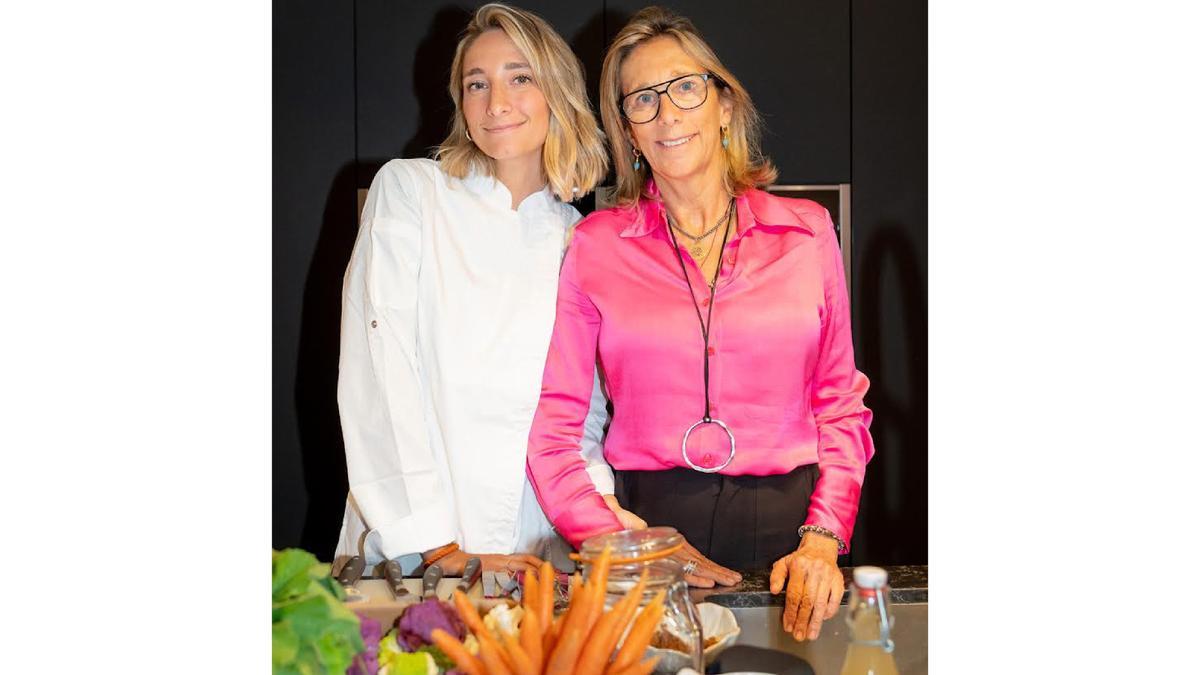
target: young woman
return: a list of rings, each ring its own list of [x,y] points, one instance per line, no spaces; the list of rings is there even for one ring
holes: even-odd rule
[[[869,382],[854,364],[848,303],[840,252],[829,214],[815,202],[780,198],[758,189],[774,180],[775,168],[759,153],[757,115],[748,94],[687,19],[658,8],[646,8],[632,18],[610,45],[601,76],[601,111],[616,166],[618,207],[595,213],[579,224],[561,272],[557,317],[529,445],[529,468],[539,498],[558,530],[573,543],[623,527],[592,486],[579,455],[583,418],[597,354],[615,410],[603,453],[616,472],[619,502],[652,524],[675,526],[691,544],[679,557],[688,580],[697,585],[730,584],[739,578],[729,570],[771,569],[771,592],[787,589],[783,626],[798,639],[817,637],[822,621],[835,613],[844,588],[836,557],[850,542],[866,465],[875,450],[868,429],[872,414],[862,403]]]
[[[526,443],[554,318],[557,277],[568,234],[580,215],[568,202],[586,195],[607,172],[604,142],[586,98],[581,65],[562,38],[539,16],[501,4],[480,7],[465,31],[454,57],[449,90],[457,109],[450,132],[433,159],[392,160],[381,169],[370,188],[344,286],[338,399],[345,442],[350,492],[337,554],[365,553],[368,565],[404,556],[412,568],[416,552],[453,576],[472,555],[482,557],[485,569],[517,571],[568,550],[547,522],[525,478]],[[597,490],[612,495],[612,476],[598,449],[606,419],[604,398],[595,382],[581,401],[582,456]]]

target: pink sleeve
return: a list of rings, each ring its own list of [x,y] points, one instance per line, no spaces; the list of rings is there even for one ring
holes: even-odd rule
[[[547,356],[540,399],[534,416],[528,443],[527,472],[543,510],[558,532],[577,549],[587,537],[623,529],[621,525],[595,488],[580,454],[580,445],[593,387],[600,316],[595,306],[578,286],[577,264],[578,252],[586,236],[577,231],[566,253],[559,280],[556,318]]]
[[[858,509],[866,465],[874,453],[873,441],[868,430],[872,417],[872,412],[863,405],[863,398],[869,384],[867,377],[857,370],[854,361],[849,306],[842,258],[831,220],[826,212],[826,221],[820,234],[826,312],[823,321],[818,358],[811,385],[811,404],[818,432],[818,460],[820,476],[816,483],[805,524],[817,525],[833,531],[849,546]]]

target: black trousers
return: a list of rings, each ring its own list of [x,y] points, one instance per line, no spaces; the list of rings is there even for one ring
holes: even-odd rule
[[[615,471],[615,493],[622,506],[641,517],[651,526],[667,525],[675,528],[704,555],[718,564],[740,571],[767,570],[779,558],[795,550],[799,544],[798,528],[804,521],[819,472],[816,463],[799,467],[787,474],[768,476],[727,476],[703,473],[685,468],[657,471]]]

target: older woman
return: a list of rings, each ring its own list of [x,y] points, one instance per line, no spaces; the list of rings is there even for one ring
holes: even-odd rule
[[[863,396],[869,383],[854,366],[847,295],[839,250],[829,213],[812,201],[777,198],[757,188],[774,180],[776,170],[758,151],[758,116],[746,91],[686,19],[655,7],[638,12],[616,37],[602,66],[601,111],[616,166],[618,207],[595,213],[579,223],[560,275],[557,316],[529,444],[529,472],[542,505],[559,532],[576,545],[589,536],[621,529],[621,524],[592,485],[578,451],[597,358],[614,411],[603,454],[616,471],[616,495],[621,504],[651,524],[675,526],[691,543],[683,562],[689,581],[700,586],[737,581],[725,568],[771,569],[771,592],[787,591],[783,625],[799,640],[816,638],[822,622],[835,613],[844,587],[835,561],[850,541],[866,464],[874,453]]]
[[[481,556],[486,570],[526,570],[558,549],[564,566],[568,550],[542,514],[524,474],[526,444],[553,322],[558,272],[570,228],[581,215],[568,202],[588,193],[607,170],[603,139],[587,101],[580,63],[560,36],[538,16],[499,4],[481,6],[464,32],[453,61],[449,91],[456,108],[451,130],[434,159],[392,160],[379,171],[370,189],[344,287],[338,399],[345,442],[350,492],[337,554],[365,553],[368,565],[401,557],[405,568],[437,562],[449,574],[460,572],[469,556]],[[588,469],[601,492],[612,493],[612,476],[597,450],[606,416],[598,384],[587,393],[580,420]]]

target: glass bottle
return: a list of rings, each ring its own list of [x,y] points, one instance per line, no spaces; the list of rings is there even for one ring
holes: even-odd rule
[[[850,641],[841,675],[898,675],[893,655],[894,645],[891,635],[895,620],[890,611],[890,589],[887,585],[887,572],[879,567],[863,566],[855,568],[846,622],[850,629]]]
[[[609,610],[636,585],[644,570],[648,570],[647,583],[638,607],[646,606],[660,590],[665,590],[664,614],[647,654],[661,657],[654,673],[676,673],[686,666],[703,673],[703,639],[699,614],[689,595],[680,564],[668,557],[683,545],[683,537],[672,527],[653,527],[641,530],[628,530],[591,537],[583,542],[579,552],[585,577],[590,575],[593,562],[598,558],[606,545],[612,545],[612,562],[608,576],[605,606]]]

